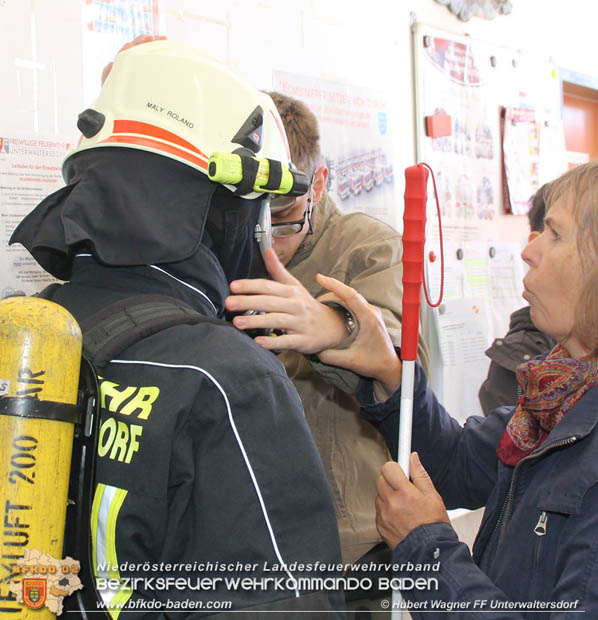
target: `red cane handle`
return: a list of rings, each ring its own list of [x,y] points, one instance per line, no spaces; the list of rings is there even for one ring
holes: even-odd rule
[[[405,206],[403,219],[404,223],[403,240],[403,276],[402,327],[401,352],[402,360],[416,360],[417,356],[419,323],[420,297],[420,288],[422,283],[425,235],[428,171],[423,165],[410,166],[405,171],[406,182],[404,198]]]

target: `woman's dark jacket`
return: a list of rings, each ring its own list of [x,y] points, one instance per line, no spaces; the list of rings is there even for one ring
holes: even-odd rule
[[[588,391],[552,431],[543,444],[514,467],[504,465],[497,457],[496,448],[514,409],[510,407],[499,408],[486,418],[472,416],[462,428],[438,402],[429,388],[423,370],[418,365],[415,379],[412,450],[416,450],[448,508],[486,508],[481,526],[473,548],[473,560],[465,544],[459,542],[454,530],[446,522],[423,525],[413,530],[394,550],[393,561],[397,564],[440,563],[440,570],[414,574],[438,579],[439,589],[403,591],[406,600],[427,602],[427,614],[410,611],[414,618],[434,619],[433,600],[469,603],[462,614],[455,607],[449,614],[451,618],[561,618],[578,616],[569,612],[584,610],[586,619],[598,617],[598,387]],[[397,448],[400,390],[382,405],[374,402],[371,381],[362,381],[358,396],[363,406],[362,415],[380,429],[395,456]]]

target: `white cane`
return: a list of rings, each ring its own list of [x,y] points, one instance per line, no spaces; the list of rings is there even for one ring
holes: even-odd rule
[[[417,357],[418,345],[420,301],[420,291],[423,279],[423,269],[426,217],[428,168],[427,164],[419,164],[405,169],[406,182],[404,198],[405,206],[403,219],[404,223],[403,240],[403,280],[402,323],[401,352],[402,371],[398,449],[398,462],[408,479],[411,448],[415,361]],[[403,615],[402,610],[403,605],[401,592],[393,589],[391,620],[401,620]],[[437,306],[442,299],[443,277],[442,279],[440,298],[433,306]],[[443,254],[441,249],[442,260],[441,265],[442,271],[444,266]],[[442,234],[440,228],[440,241],[442,249]]]

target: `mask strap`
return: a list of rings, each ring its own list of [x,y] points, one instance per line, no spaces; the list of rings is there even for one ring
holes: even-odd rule
[[[270,204],[270,196],[263,198],[261,205],[257,223],[254,230],[254,236],[260,248],[261,255],[264,255],[265,250],[272,247],[272,230]]]

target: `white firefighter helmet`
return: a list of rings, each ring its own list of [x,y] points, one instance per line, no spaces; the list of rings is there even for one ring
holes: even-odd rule
[[[286,136],[278,111],[269,96],[252,87],[219,61],[197,46],[168,40],[162,40],[133,46],[118,54],[93,109],[85,110],[79,117],[78,126],[83,135],[77,147],[68,155],[63,164],[63,175],[66,181],[70,157],[84,150],[101,147],[125,147],[153,152],[179,161],[207,174],[209,158],[213,152],[240,153],[290,164],[290,154]],[[242,197],[255,199],[260,193],[251,192]],[[226,185],[233,192],[236,188],[232,185]]]

